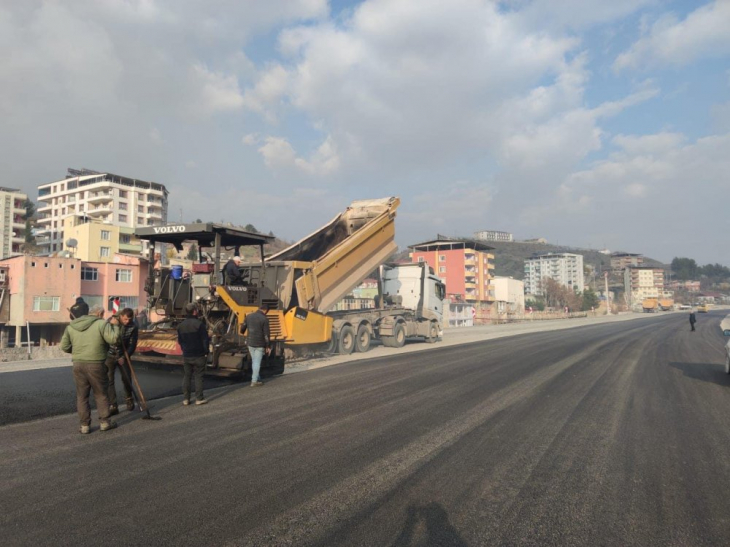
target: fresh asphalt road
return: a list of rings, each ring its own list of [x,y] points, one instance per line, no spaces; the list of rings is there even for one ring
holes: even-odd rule
[[[74,412],[76,408],[75,389],[70,360],[66,366],[0,373],[0,425],[25,421]],[[143,366],[136,365],[135,369],[146,398],[151,400],[169,396],[181,394],[182,372],[176,369],[172,370],[149,369]],[[205,376],[204,389],[209,389],[230,383],[225,380]],[[124,408],[124,393],[120,375],[118,371],[115,382],[120,407]],[[94,408],[93,397],[90,399]]]
[[[724,312],[702,316],[698,331],[691,334],[685,314],[519,336],[360,361],[276,378],[260,389],[235,384],[212,392],[207,407],[182,407],[178,396],[157,402],[162,421],[151,422],[123,412],[118,430],[78,436],[76,416],[68,415],[0,427],[0,543],[11,545],[564,545],[730,545],[730,377],[724,373],[723,343],[718,326]]]

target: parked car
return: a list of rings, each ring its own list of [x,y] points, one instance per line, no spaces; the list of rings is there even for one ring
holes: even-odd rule
[[[697,311],[699,313],[707,313],[709,310],[709,305],[707,304],[700,304],[702,305],[698,306]]]

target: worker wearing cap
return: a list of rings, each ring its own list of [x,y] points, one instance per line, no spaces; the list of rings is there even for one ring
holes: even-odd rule
[[[235,256],[227,262],[223,269],[224,285],[241,285],[243,281],[240,269],[241,258],[239,256]]]
[[[202,405],[207,403],[203,391],[203,379],[209,348],[209,338],[205,324],[197,318],[198,307],[193,303],[188,303],[185,307],[187,318],[177,327],[178,341],[182,349],[184,366],[183,391],[183,405],[188,406],[190,402],[191,390],[191,377],[194,373],[195,385],[196,405]]]

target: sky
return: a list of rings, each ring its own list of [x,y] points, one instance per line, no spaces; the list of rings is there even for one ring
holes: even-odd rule
[[[730,265],[730,95],[730,0],[701,1],[639,0],[367,0],[360,2],[338,0],[81,0],[0,0],[0,185],[19,188],[36,198],[38,185],[64,178],[67,167],[85,168],[163,183],[170,190],[169,221],[230,221],[295,241],[329,221],[353,200],[400,196],[396,241],[402,247],[444,235],[468,237],[479,230],[503,230],[520,239],[543,237],[555,244],[638,253],[669,263],[676,256]]]

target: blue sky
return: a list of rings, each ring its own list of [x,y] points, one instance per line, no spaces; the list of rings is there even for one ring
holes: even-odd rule
[[[171,191],[170,218],[223,220],[253,225],[293,241],[314,230],[356,199],[400,195],[397,242],[403,246],[441,234],[466,236],[483,229],[507,230],[519,238],[545,237],[552,242],[642,253],[667,262],[677,255],[730,265],[730,250],[722,242],[730,227],[725,205],[730,188],[730,5],[729,1],[593,0],[369,0],[365,1],[287,0],[256,1],[132,0],[24,1],[0,0],[0,49],[6,62],[0,67],[0,147],[0,185],[20,187],[35,197],[37,185],[62,178],[67,167],[86,167],[165,183]]]

